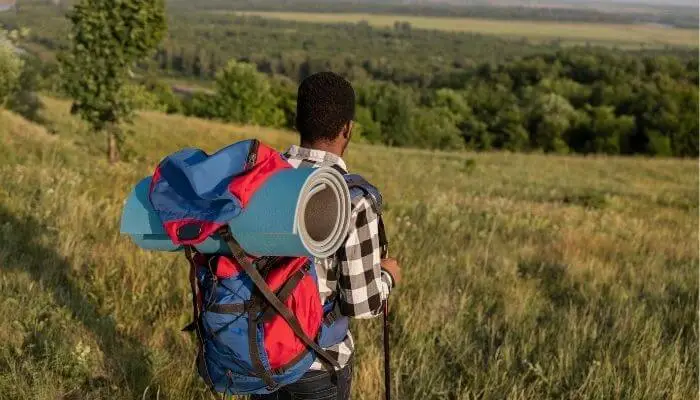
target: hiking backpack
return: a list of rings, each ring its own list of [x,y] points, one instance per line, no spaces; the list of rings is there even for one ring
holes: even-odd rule
[[[290,166],[281,154],[255,140],[237,142],[225,150],[230,158],[239,158],[242,168],[217,172],[221,179],[213,186],[226,185],[227,189],[223,195],[195,197],[183,187],[195,187],[196,174],[187,173],[192,165],[207,159],[208,155],[200,150],[187,149],[169,156],[160,163],[153,176],[150,191],[150,199],[172,241],[185,246],[185,254],[190,266],[189,278],[192,294],[193,322],[183,330],[196,332],[199,349],[197,356],[197,372],[214,394],[268,394],[301,378],[317,358],[333,372],[338,366],[337,361],[323,349],[342,342],[348,333],[349,319],[339,313],[337,299],[331,298],[321,304],[315,265],[309,257],[248,256],[236,241],[227,224],[236,209],[225,201],[244,205],[267,174]],[[382,199],[377,189],[359,176],[344,173],[352,197],[365,196],[380,216]],[[225,240],[231,254],[202,254],[192,246],[206,240],[210,235]],[[385,246],[386,239],[380,217],[380,243]]]

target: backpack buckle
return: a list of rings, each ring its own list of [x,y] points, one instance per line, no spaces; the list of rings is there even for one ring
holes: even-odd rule
[[[335,310],[332,310],[324,316],[323,320],[324,322],[327,326],[331,326],[338,318],[335,312]]]
[[[231,232],[229,226],[225,225],[220,228],[216,232],[224,241],[228,241],[233,240],[233,236]]]

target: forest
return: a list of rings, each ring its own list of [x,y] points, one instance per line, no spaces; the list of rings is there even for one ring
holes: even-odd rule
[[[444,149],[535,151],[566,153],[642,154],[666,156],[698,156],[698,60],[683,62],[673,57],[639,57],[602,51],[561,50],[552,54],[531,56],[498,65],[484,63],[439,87],[423,88],[371,80],[356,84],[359,107],[356,118],[362,139],[370,142],[398,146]],[[293,127],[295,86],[290,81],[271,80],[248,64],[232,62],[217,75],[214,94],[198,93],[186,105],[187,112],[197,116],[264,125]],[[229,107],[232,96],[242,108]],[[240,89],[241,81],[247,81],[246,92]],[[231,82],[240,82],[234,91]],[[276,107],[262,107],[276,102]],[[270,96],[260,101],[264,94]]]
[[[592,45],[566,46],[559,43],[532,43],[526,38],[511,40],[476,34],[413,29],[409,23],[398,21],[393,28],[376,28],[365,24],[317,24],[275,20],[203,10],[196,11],[180,2],[169,2],[168,34],[152,60],[136,69],[143,107],[240,123],[293,128],[296,84],[307,75],[324,70],[335,70],[353,82],[358,97],[358,140],[395,146],[446,149],[533,151],[568,153],[643,154],[654,156],[696,157],[698,153],[698,49],[672,48],[626,51]],[[0,14],[0,22],[9,28],[30,27],[27,48],[42,55],[43,82],[55,83],[52,55],[64,49],[68,39],[65,9],[31,1],[10,17]],[[183,96],[175,95],[170,85],[174,79],[214,89]],[[208,0],[198,6],[216,8],[217,0]]]

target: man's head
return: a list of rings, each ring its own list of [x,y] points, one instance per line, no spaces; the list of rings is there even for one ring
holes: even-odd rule
[[[350,83],[339,75],[331,72],[321,72],[310,76],[303,80],[298,89],[296,125],[297,129],[300,133],[302,146],[320,149],[333,152],[341,156],[350,140],[355,112],[355,93]]]

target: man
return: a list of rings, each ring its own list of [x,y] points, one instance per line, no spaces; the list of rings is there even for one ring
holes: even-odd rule
[[[345,244],[333,258],[315,260],[322,303],[332,296],[337,296],[341,313],[349,318],[366,319],[381,315],[383,305],[392,289],[400,281],[400,269],[396,259],[381,259],[378,217],[367,198],[359,198],[352,201],[351,228]],[[331,72],[313,74],[303,81],[298,90],[296,126],[301,136],[300,146],[292,146],[285,155],[294,167],[305,166],[317,167],[324,166],[333,167],[347,173],[347,167],[342,157],[349,143],[352,134],[355,109],[355,94],[353,88],[345,79]],[[331,399],[346,400],[350,397],[354,344],[352,336],[349,332],[344,341],[326,350],[337,360],[341,368],[333,379],[332,375],[321,362],[316,361],[308,372],[298,381],[272,394],[252,398],[266,400],[322,400]]]

